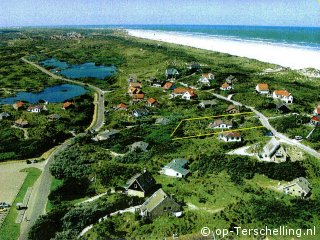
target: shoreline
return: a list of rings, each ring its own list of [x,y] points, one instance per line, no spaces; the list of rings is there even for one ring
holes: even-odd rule
[[[248,41],[244,40],[242,41],[229,39],[225,39],[214,36],[198,35],[187,33],[182,33],[151,30],[142,30],[124,29],[131,36],[146,39],[182,45],[207,50],[224,53],[232,55],[254,59],[264,62],[278,65],[283,67],[287,67],[295,70],[309,68],[320,70],[320,51],[313,50],[301,47],[295,47],[290,45],[271,43]]]

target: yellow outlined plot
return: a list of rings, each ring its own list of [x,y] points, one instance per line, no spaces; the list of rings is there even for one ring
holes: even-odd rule
[[[204,117],[192,118],[186,119],[182,119],[174,130],[171,135],[172,138],[182,123],[187,121],[191,121],[205,119],[215,118],[233,116],[237,116],[255,114],[252,112],[243,112],[245,113],[228,114],[212,116]],[[264,126],[254,126],[256,127],[242,128],[229,130],[225,131],[209,133],[205,134],[201,134],[183,137],[179,137],[171,139],[173,140],[178,140],[194,138],[200,137],[207,136],[217,135],[224,132],[224,133],[228,132],[243,131],[254,129],[264,128]]]

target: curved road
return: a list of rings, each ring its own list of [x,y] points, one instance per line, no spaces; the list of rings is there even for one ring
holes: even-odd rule
[[[42,173],[40,177],[34,186],[29,205],[25,215],[25,219],[21,225],[21,233],[19,239],[22,240],[26,240],[30,229],[37,219],[41,215],[45,214],[46,210],[46,206],[49,194],[52,180],[52,176],[49,170],[50,165],[53,163],[55,155],[63,151],[72,144],[74,138],[80,136],[84,136],[84,133],[80,133],[73,138],[67,140],[56,148],[49,156],[46,160],[44,168]],[[97,95],[97,97],[94,102],[95,106],[95,111],[93,121],[88,130],[99,131],[104,123],[104,113],[105,109],[104,100],[104,92],[99,88],[95,86],[74,80],[64,78],[53,73],[44,68],[39,65],[24,58],[21,58],[22,61],[35,67],[46,74],[56,79],[57,79],[87,87],[95,91]]]
[[[272,132],[274,136],[275,136],[286,142],[291,145],[293,145],[299,148],[313,156],[317,158],[320,158],[320,153],[313,149],[295,140],[289,138],[283,134],[277,131],[269,122],[267,118],[261,112],[257,111],[254,107],[246,106],[244,106],[252,110],[259,118],[259,119],[263,126]],[[243,106],[243,104],[239,102],[229,99],[228,98],[218,94],[214,93],[211,92],[212,95],[218,98],[232,103],[237,106]]]

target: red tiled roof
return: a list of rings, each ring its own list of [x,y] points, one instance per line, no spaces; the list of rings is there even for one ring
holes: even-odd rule
[[[70,102],[66,102],[64,103],[63,104],[63,108],[65,108],[65,109],[71,106],[72,105],[74,104]]]
[[[314,118],[313,116],[311,120],[316,122],[320,122],[320,117],[318,116],[314,116]]]
[[[174,89],[174,93],[178,94],[182,94],[188,91],[188,89],[186,88],[179,87]]]
[[[212,75],[214,74],[211,73],[206,73],[202,74],[202,77],[209,78],[211,74]]]
[[[238,132],[225,132],[221,134],[225,136],[228,137],[241,137],[241,134]]]
[[[173,83],[171,82],[166,82],[162,88],[165,89],[170,89],[172,87]]]
[[[275,90],[275,94],[278,95],[286,96],[287,97],[291,95],[291,93],[290,93],[286,90]]]
[[[144,94],[143,93],[141,94],[133,94],[132,97],[134,99],[144,99]]]
[[[226,89],[230,86],[228,83],[225,83],[221,85],[221,88]]]
[[[19,102],[16,102],[16,107],[19,108],[23,106],[25,104],[21,101],[17,101]]]
[[[142,84],[139,82],[130,82],[129,85],[130,87],[137,88],[142,88]]]
[[[268,84],[262,83],[257,85],[260,92],[261,91],[268,91],[269,89],[269,88]]]
[[[119,109],[126,109],[127,107],[127,105],[123,103],[121,103],[116,107]]]
[[[150,98],[146,101],[150,104],[155,104],[153,103],[157,102],[157,100],[153,98]]]

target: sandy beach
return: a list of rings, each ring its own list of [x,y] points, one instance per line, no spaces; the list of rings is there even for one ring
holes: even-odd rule
[[[183,45],[208,50],[226,53],[233,55],[255,59],[265,62],[276,64],[284,67],[288,67],[294,69],[314,68],[320,70],[320,51],[312,49],[297,47],[290,45],[249,41],[241,41],[218,38],[219,37],[194,35],[183,33],[147,30],[137,30],[127,29],[128,34],[132,36],[146,39],[155,40]]]

